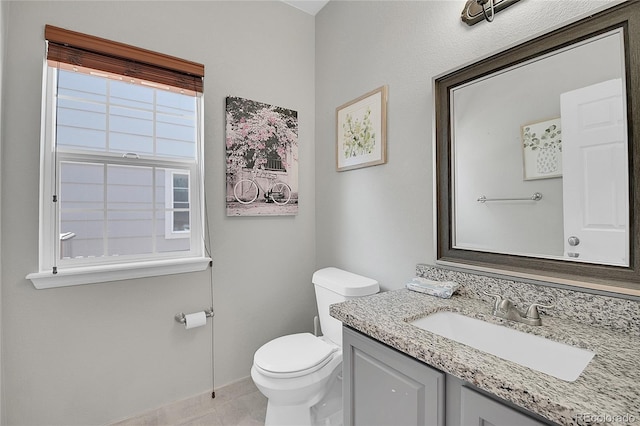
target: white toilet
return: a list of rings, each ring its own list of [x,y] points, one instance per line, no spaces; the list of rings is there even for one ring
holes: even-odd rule
[[[312,277],[323,336],[317,337],[310,333],[302,333],[283,336],[266,343],[255,352],[251,376],[258,389],[268,398],[265,426],[283,426],[342,425],[342,323],[329,315],[329,305],[354,298],[374,294],[379,291],[378,281],[335,268],[331,267],[316,271]]]

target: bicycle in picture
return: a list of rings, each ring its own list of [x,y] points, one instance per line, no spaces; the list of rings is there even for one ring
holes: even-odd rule
[[[239,180],[234,186],[233,190],[235,199],[242,204],[250,204],[256,201],[261,193],[267,203],[273,202],[278,205],[286,205],[291,199],[291,187],[287,184],[278,180],[278,174],[263,171],[251,171],[251,178],[244,178]],[[267,190],[261,185],[258,179],[267,180]]]

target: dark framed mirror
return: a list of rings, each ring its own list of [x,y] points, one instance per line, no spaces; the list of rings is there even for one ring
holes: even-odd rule
[[[640,203],[640,96],[640,2],[625,2],[438,77],[434,81],[436,153],[437,262],[493,271],[631,294],[640,292],[640,213],[636,214]]]

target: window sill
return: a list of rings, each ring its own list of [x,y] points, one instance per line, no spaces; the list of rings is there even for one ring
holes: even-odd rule
[[[31,273],[25,277],[33,282],[35,289],[43,289],[115,281],[174,274],[201,271],[206,269],[211,259],[207,257],[140,262],[125,264],[106,265],[76,268],[64,270],[59,270],[57,274],[50,272],[43,272]]]

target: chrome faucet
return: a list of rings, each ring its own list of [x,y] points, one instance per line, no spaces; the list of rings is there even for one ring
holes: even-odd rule
[[[545,309],[550,309],[554,307],[554,305],[545,305],[534,303],[529,306],[525,313],[520,312],[512,302],[500,295],[483,292],[484,294],[495,298],[492,314],[497,317],[518,322],[524,323],[529,325],[538,326],[542,325],[541,319],[538,310],[539,307]]]

